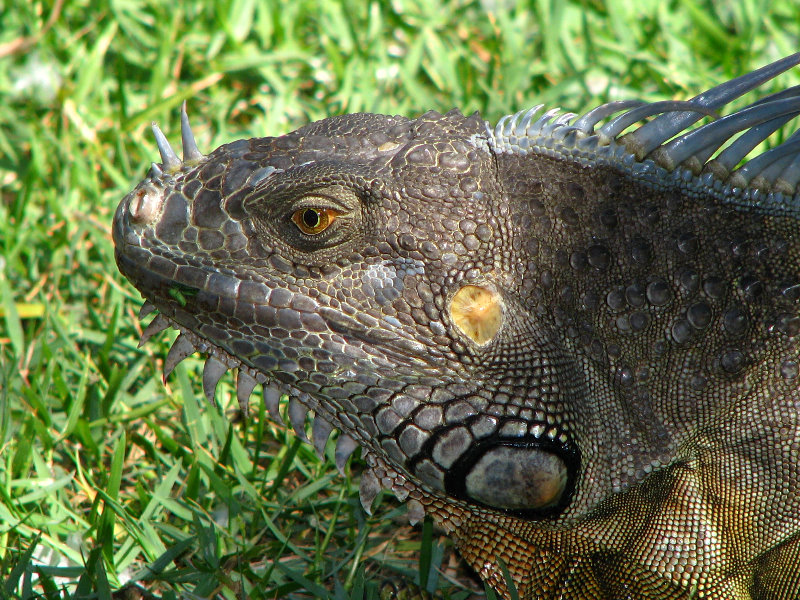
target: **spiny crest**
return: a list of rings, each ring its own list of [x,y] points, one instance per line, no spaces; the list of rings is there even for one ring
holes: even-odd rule
[[[800,62],[799,53],[715,87],[688,101],[667,101],[650,103],[634,100],[609,103],[599,106],[574,120],[576,114],[550,109],[534,120],[544,105],[501,118],[494,130],[487,128],[490,144],[497,153],[541,153],[567,157],[584,162],[602,162],[630,168],[635,174],[651,173],[663,179],[700,177],[699,185],[718,191],[730,199],[777,209],[798,193],[797,186],[800,175],[800,132],[796,132],[780,145],[736,168],[756,146],[800,113],[800,85],[761,99],[730,115],[719,117],[716,110],[741,95],[754,89]],[[707,115],[715,121],[686,132],[687,128]],[[629,133],[623,133],[633,124],[650,117],[657,117]],[[598,124],[619,112],[623,113],[596,129]]]
[[[163,377],[165,381],[179,363],[196,352],[208,354],[203,366],[202,383],[205,397],[214,406],[217,383],[229,369],[238,369],[236,380],[236,394],[241,413],[246,416],[249,411],[249,400],[257,385],[262,385],[263,399],[269,416],[278,424],[285,425],[279,409],[282,396],[289,395],[287,411],[290,424],[297,435],[304,441],[313,445],[318,456],[322,457],[328,440],[335,428],[320,415],[314,417],[311,424],[311,441],[306,434],[306,422],[309,414],[308,401],[302,397],[304,393],[284,386],[278,381],[268,379],[263,373],[251,369],[223,351],[210,345],[203,339],[182,327],[159,312],[144,330],[139,343],[140,348],[155,335],[171,327],[179,329],[180,333],[173,343],[164,362]],[[336,441],[334,452],[334,460],[338,470],[343,474],[346,463],[359,444],[350,436],[340,433]],[[371,512],[372,502],[384,486],[374,483],[380,479],[370,470],[362,477],[360,496],[366,511]],[[139,313],[139,318],[145,318],[156,309],[149,301],[145,301]],[[396,485],[392,489],[402,502],[408,497],[408,490]],[[409,518],[419,522],[420,518],[409,506]]]

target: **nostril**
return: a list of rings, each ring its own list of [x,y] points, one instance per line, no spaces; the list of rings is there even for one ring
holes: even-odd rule
[[[139,225],[148,225],[153,223],[159,214],[163,205],[164,194],[159,190],[149,185],[138,188],[131,193],[128,203],[129,214],[132,222]]]

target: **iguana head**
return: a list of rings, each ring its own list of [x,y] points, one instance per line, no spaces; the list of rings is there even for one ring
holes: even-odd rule
[[[209,401],[224,371],[238,368],[237,394],[244,410],[255,384],[263,384],[265,404],[277,420],[279,397],[289,394],[288,419],[304,438],[306,414],[313,410],[312,440],[319,451],[337,428],[336,462],[340,467],[359,444],[369,467],[361,479],[361,497],[366,510],[382,487],[407,502],[412,521],[427,513],[456,538],[466,559],[502,592],[501,558],[519,588],[532,597],[676,598],[729,585],[728,549],[710,540],[718,529],[750,530],[733,510],[731,526],[692,520],[714,504],[731,426],[740,436],[755,420],[749,411],[730,411],[761,397],[751,391],[791,382],[797,375],[796,308],[785,295],[765,301],[759,290],[770,277],[791,291],[797,268],[767,266],[763,257],[792,255],[798,208],[779,199],[797,184],[785,168],[797,156],[796,148],[735,170],[749,149],[800,111],[796,90],[779,95],[689,133],[683,129],[800,60],[796,55],[683,102],[606,104],[580,117],[537,108],[504,119],[493,129],[476,115],[427,113],[416,119],[362,113],[328,118],[279,137],[235,141],[203,156],[182,113],[183,159],[179,159],[156,127],[161,160],[117,208],[113,230],[118,267],[146,298],[143,314],[158,309],[142,340],[171,325],[182,331],[165,361],[165,375],[194,350],[208,353],[202,383]],[[736,255],[736,236],[763,244],[762,250]],[[776,333],[771,350],[755,336],[756,327]],[[711,155],[736,132],[747,132],[710,162]],[[634,122],[655,116],[648,124],[622,135]],[[753,549],[749,564],[776,544]],[[759,204],[764,188],[774,200]]]
[[[226,366],[241,368],[240,384],[250,391],[253,379],[294,398],[297,429],[303,430],[304,411],[313,410],[322,445],[334,426],[399,475],[390,484],[403,496],[420,485],[441,495],[521,514],[544,518],[563,508],[572,491],[580,458],[569,424],[586,384],[576,361],[561,350],[551,324],[529,310],[518,268],[528,248],[500,187],[485,122],[454,111],[445,115],[430,112],[415,120],[362,113],[326,119],[281,137],[233,142],[204,157],[190,148],[182,161],[167,155],[120,205],[114,228],[119,268],[164,316],[182,329],[184,339]],[[213,389],[219,369],[211,366],[206,382]],[[367,507],[376,490],[364,490]]]

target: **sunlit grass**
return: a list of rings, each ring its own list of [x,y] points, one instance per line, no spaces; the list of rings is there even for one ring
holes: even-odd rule
[[[198,358],[184,362],[164,386],[159,378],[168,338],[137,349],[139,296],[115,269],[109,227],[116,204],[157,157],[148,126],[154,119],[176,141],[179,105],[187,99],[202,150],[245,136],[276,135],[331,114],[360,111],[415,115],[430,109],[479,111],[490,120],[541,102],[577,111],[613,98],[680,99],[798,50],[800,10],[793,0],[721,2],[642,0],[544,0],[520,6],[506,0],[462,1],[401,0],[374,2],[220,0],[214,3],[120,0],[8,3],[0,8],[0,524],[0,597],[104,597],[131,581],[162,597],[373,597],[383,575],[397,573],[458,599],[483,588],[460,570],[449,541],[430,530],[407,526],[403,508],[386,495],[370,518],[360,508],[357,491],[360,463],[355,461],[343,479],[333,466],[331,446],[321,463],[310,447],[263,415],[236,425],[201,399]],[[222,406],[236,405],[229,377],[217,389]],[[774,89],[800,84],[798,71],[781,76]]]

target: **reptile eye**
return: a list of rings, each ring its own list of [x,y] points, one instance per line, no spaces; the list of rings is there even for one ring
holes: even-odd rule
[[[332,209],[327,208],[305,207],[294,212],[292,216],[292,220],[303,233],[307,235],[316,235],[321,233],[327,229],[333,223],[340,213]]]

